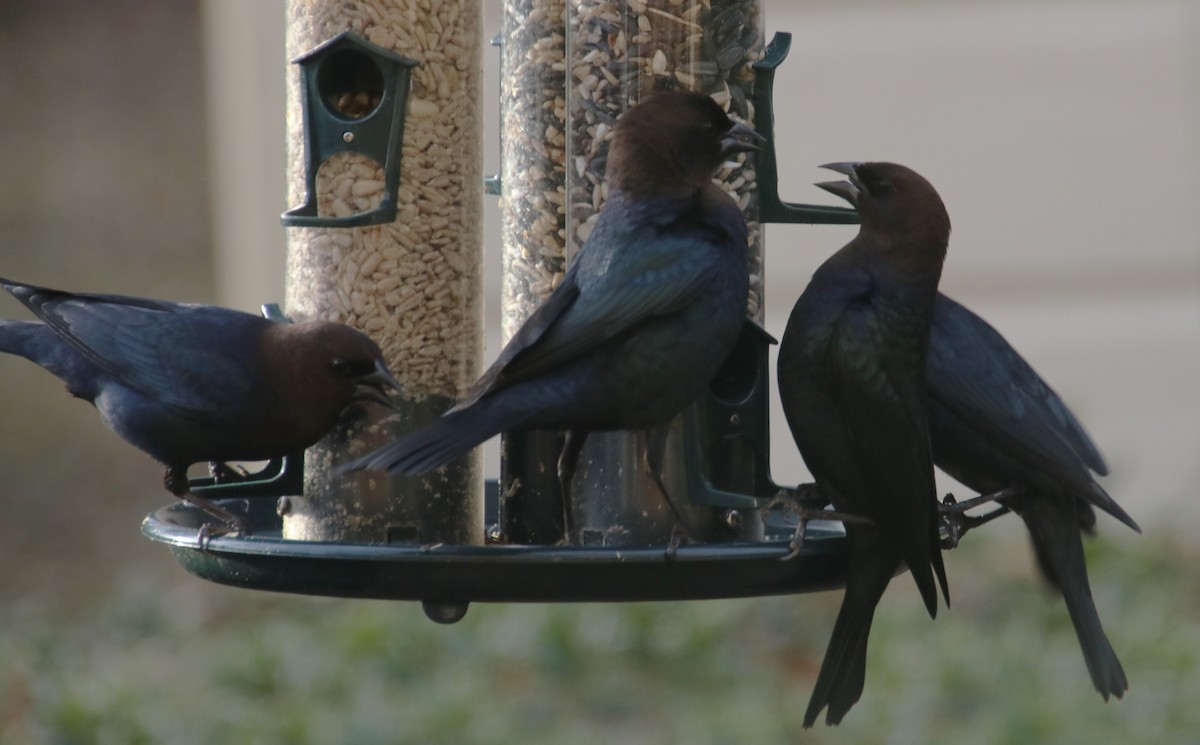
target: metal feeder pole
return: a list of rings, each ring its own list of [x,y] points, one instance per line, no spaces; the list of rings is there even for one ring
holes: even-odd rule
[[[318,215],[339,218],[369,212],[393,199],[398,210],[394,222],[353,227],[291,227],[288,232],[286,310],[293,319],[321,318],[350,324],[375,338],[403,386],[401,413],[390,415],[374,407],[357,418],[351,417],[306,454],[304,497],[280,500],[285,539],[383,544],[483,544],[483,484],[477,451],[432,474],[410,477],[371,473],[334,478],[331,469],[439,416],[480,373],[482,357],[481,216],[481,10],[479,0],[290,0],[287,9],[287,50],[289,59],[301,58],[348,30],[376,47],[417,62],[412,69],[397,194],[389,194],[382,164],[355,153],[339,153],[322,163],[315,180]],[[374,117],[378,101],[369,65],[338,71],[332,63],[317,74],[346,90],[327,102],[346,120]],[[288,72],[288,204],[305,202],[305,154],[309,147],[303,119],[300,77],[293,66]]]

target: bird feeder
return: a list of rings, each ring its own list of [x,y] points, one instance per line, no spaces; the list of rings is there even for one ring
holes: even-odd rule
[[[352,417],[305,456],[303,490],[298,489],[294,460],[262,479],[193,482],[193,489],[247,515],[252,533],[196,540],[207,517],[186,505],[170,505],[148,516],[142,530],[168,545],[183,566],[206,579],[243,587],[335,596],[422,600],[430,617],[446,623],[460,618],[471,601],[606,601],[715,598],[816,591],[840,586],[845,569],[845,533],[835,521],[809,523],[799,555],[787,561],[795,520],[766,506],[779,489],[770,478],[767,420],[769,335],[762,329],[762,221],[855,222],[851,210],[785,204],[777,198],[773,147],[726,164],[717,177],[746,213],[751,233],[751,291],[744,334],[703,397],[657,434],[666,444],[662,478],[678,504],[692,542],[670,548],[674,519],[641,463],[642,435],[621,433],[589,437],[573,487],[573,509],[582,527],[581,545],[562,545],[562,498],[554,471],[562,438],[552,433],[510,433],[503,437],[500,481],[479,485],[477,455],[429,476],[388,478],[376,473],[333,479],[330,467],[424,424],[445,409],[479,373],[478,225],[482,178],[478,171],[478,4],[469,0],[444,0],[453,13],[436,19],[440,30],[411,28],[427,21],[421,13],[401,14],[404,24],[385,26],[388,14],[367,3],[294,2],[288,44],[320,70],[320,56],[360,42],[342,34],[350,28],[375,45],[415,61],[394,223],[371,227],[296,227],[290,236],[287,310],[354,324],[378,340],[411,399],[402,417],[373,420]],[[786,34],[764,49],[760,0],[713,2],[634,0],[620,6],[595,0],[506,0],[502,40],[501,127],[502,172],[488,186],[502,195],[502,328],[507,339],[559,282],[604,202],[603,170],[612,125],[622,112],[658,88],[687,87],[714,94],[732,116],[769,134],[772,73],[788,51]],[[330,166],[332,175],[315,179],[318,211],[341,195],[364,194],[385,178],[357,162]],[[292,108],[291,149],[295,165],[310,139]],[[456,323],[415,342],[430,318],[453,313]],[[435,124],[430,131],[412,129],[425,116]],[[411,262],[437,271],[405,273]],[[432,148],[448,162],[424,162]],[[451,27],[463,32],[446,44]],[[294,196],[304,179],[293,177]]]

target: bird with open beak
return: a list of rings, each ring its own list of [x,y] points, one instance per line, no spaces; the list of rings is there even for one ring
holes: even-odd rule
[[[777,357],[780,398],[794,439],[823,496],[839,511],[863,518],[845,523],[849,549],[845,595],[803,724],[810,726],[827,706],[826,723],[836,724],[859,698],[864,685],[867,643],[874,610],[893,575],[907,566],[931,616],[936,616],[938,584],[948,603],[948,587],[938,540],[935,485],[929,430],[925,368],[933,309],[950,232],[950,220],[940,197],[927,180],[903,165],[881,163],[836,163],[823,166],[848,178],[816,185],[852,203],[862,220],[858,235],[819,267],[791,312]]]

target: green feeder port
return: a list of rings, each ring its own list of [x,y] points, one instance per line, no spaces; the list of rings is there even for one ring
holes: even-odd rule
[[[393,222],[397,214],[397,193],[400,181],[401,155],[410,88],[410,72],[416,61],[377,46],[350,32],[345,32],[293,60],[301,69],[302,110],[308,138],[305,156],[306,176],[306,203],[283,214],[281,220],[286,226],[352,227]],[[337,153],[358,153],[383,166],[385,184],[383,197],[377,207],[354,214],[342,216],[318,215],[317,174],[322,164]]]

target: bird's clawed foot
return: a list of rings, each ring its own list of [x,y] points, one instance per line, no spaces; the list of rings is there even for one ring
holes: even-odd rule
[[[1010,508],[1002,504],[994,510],[983,515],[977,516],[966,515],[966,511],[978,506],[1021,494],[1024,490],[1018,487],[1012,487],[959,502],[951,494],[947,494],[938,506],[939,520],[939,536],[942,549],[947,550],[956,548],[965,534],[971,530],[981,526],[1009,512]]]
[[[798,519],[796,530],[789,544],[789,553],[779,559],[785,562],[795,558],[800,554],[803,547],[805,530],[809,521],[816,520],[834,520],[854,524],[875,524],[870,519],[863,516],[824,509],[827,501],[815,484],[805,484],[792,489],[782,488],[767,505],[765,510],[786,509],[795,514]]]
[[[224,462],[216,461],[210,461],[208,465],[209,474],[216,483],[225,483],[238,480],[243,479],[249,476],[249,472],[243,467],[239,465],[234,466]]]
[[[209,543],[213,537],[232,534],[241,535],[247,535],[251,532],[244,517],[238,515],[211,501],[190,493],[185,493],[177,496],[201,509],[221,522],[217,523],[206,522],[201,525],[198,536],[199,549],[207,549]]]
[[[209,515],[221,521],[224,525],[214,531],[213,526],[205,525],[200,536],[201,548],[205,548],[212,537],[233,533],[245,535],[250,533],[244,517],[235,514],[212,501],[191,492],[186,467],[166,467],[164,474],[164,487],[177,497],[201,509]]]
[[[222,522],[218,523],[206,522],[202,523],[197,533],[197,547],[203,551],[207,550],[212,538],[231,534],[238,535],[248,535],[249,531],[243,519],[228,512],[230,519],[221,518]]]

